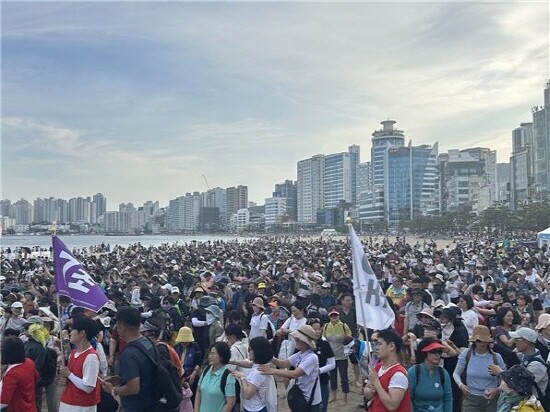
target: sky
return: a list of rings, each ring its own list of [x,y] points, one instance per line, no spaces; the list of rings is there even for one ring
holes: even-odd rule
[[[346,151],[349,144],[361,145],[361,161],[369,161],[372,132],[381,128],[381,120],[394,119],[414,145],[439,143],[439,152],[483,145],[497,150],[498,162],[508,162],[511,149],[511,131],[522,122],[532,121],[531,107],[542,104],[543,90],[549,78],[549,5],[545,1],[509,3],[445,2],[292,3],[76,2],[2,2],[2,148],[2,197],[14,201],[20,198],[90,196],[101,191],[108,199],[108,210],[116,210],[122,201],[139,205],[148,200],[159,200],[161,205],[188,192],[207,190],[204,174],[210,187],[249,186],[249,200],[262,204],[278,182],[296,178],[296,161],[316,155]]]

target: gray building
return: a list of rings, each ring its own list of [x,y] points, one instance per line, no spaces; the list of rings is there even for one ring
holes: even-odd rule
[[[298,223],[305,224],[316,224],[317,210],[324,207],[324,155],[317,155],[307,159],[299,161],[297,165],[297,195],[298,217]]]
[[[272,197],[281,198],[286,198],[286,213],[292,222],[297,222],[297,182],[290,180],[285,180],[285,182],[275,185],[275,189],[273,193],[272,192]]]
[[[533,108],[533,139],[534,161],[534,181],[535,197],[537,200],[550,199],[550,81],[548,81],[544,93],[544,106]]]

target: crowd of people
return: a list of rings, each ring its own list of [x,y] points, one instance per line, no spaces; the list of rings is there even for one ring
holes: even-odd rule
[[[328,411],[337,399],[346,404],[351,387],[363,393],[364,403],[350,406],[373,412],[473,412],[550,411],[550,391],[548,387],[550,343],[550,250],[486,238],[455,240],[442,248],[433,241],[411,242],[399,237],[394,240],[366,238],[364,243],[373,270],[396,316],[393,326],[384,330],[366,330],[357,325],[356,310],[361,310],[354,297],[351,247],[345,239],[262,238],[243,242],[196,242],[148,247],[141,245],[73,249],[73,254],[104,291],[110,301],[98,312],[74,305],[67,296],[56,296],[52,259],[46,255],[34,257],[27,248],[4,254],[1,263],[0,325],[2,378],[0,385],[0,407],[10,411],[86,412],[90,411],[273,412],[281,409],[283,401],[293,411]],[[286,400],[276,396],[280,385],[284,385]]]

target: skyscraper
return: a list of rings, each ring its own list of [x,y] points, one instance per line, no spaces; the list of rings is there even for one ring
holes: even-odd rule
[[[324,207],[324,155],[317,155],[307,159],[299,161],[297,165],[297,189],[298,223],[305,224],[309,224],[316,223],[317,210]]]
[[[351,168],[350,154],[346,152],[327,155],[324,156],[324,179],[323,183],[324,201],[324,208],[334,208],[342,199],[347,203],[352,203],[352,191]]]
[[[370,165],[372,186],[370,184],[366,193],[362,196],[362,200],[359,204],[359,216],[362,221],[378,221],[384,219],[386,210],[385,206],[384,181],[386,151],[390,148],[398,148],[404,146],[404,132],[400,130],[394,129],[395,121],[390,119],[381,122],[383,128],[373,132],[372,137],[371,158]]]
[[[287,202],[287,198],[283,197],[274,197],[270,198],[265,198],[265,224],[266,228],[275,225],[283,223],[283,219],[287,213],[286,206]]]
[[[537,107],[533,109],[533,139],[534,161],[534,175],[535,195],[536,199],[550,199],[550,80],[549,80],[544,91],[544,107]]]
[[[106,213],[107,209],[107,201],[105,197],[102,193],[98,193],[93,196],[93,202],[95,205],[95,212],[93,218],[94,216],[96,223],[99,219],[99,217]]]
[[[230,187],[226,189],[226,200],[227,204],[226,208],[228,217],[234,214],[239,210],[248,207],[248,187],[246,186],[240,185],[236,187]]]
[[[286,199],[286,213],[289,217],[291,221],[296,222],[297,220],[297,183],[290,180],[285,180],[285,182],[275,185],[275,189],[272,195],[273,197],[284,198]]]
[[[441,154],[438,159],[440,175],[441,199],[441,212],[454,211],[461,207],[470,207],[472,211],[479,213],[492,205],[491,199],[495,199],[496,187],[496,152],[482,148],[460,150],[450,150],[445,154]]]
[[[17,224],[31,224],[33,221],[33,205],[26,200],[21,199],[14,204],[15,212],[15,219]]]
[[[420,215],[435,215],[439,213],[439,191],[437,167],[438,144],[417,146],[413,146],[410,142],[407,147],[390,147],[385,152],[384,195],[385,214],[389,225],[394,225],[402,220],[412,219]]]
[[[351,186],[351,202],[354,206],[358,204],[357,181],[357,168],[360,163],[360,146],[354,144],[354,145],[349,146],[348,151],[350,158],[350,164]]]

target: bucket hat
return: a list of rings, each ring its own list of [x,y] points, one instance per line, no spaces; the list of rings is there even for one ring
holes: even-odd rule
[[[309,325],[301,325],[297,330],[290,333],[291,336],[307,344],[311,349],[315,349],[316,347],[315,337],[316,333],[313,328]]]
[[[178,332],[178,334],[176,338],[176,343],[188,343],[193,342],[195,341],[193,335],[191,328],[185,326],[181,328],[180,328]]]
[[[469,340],[471,342],[482,341],[480,342],[492,343],[493,341],[489,328],[483,325],[477,325],[479,326],[475,326],[471,336]]]

